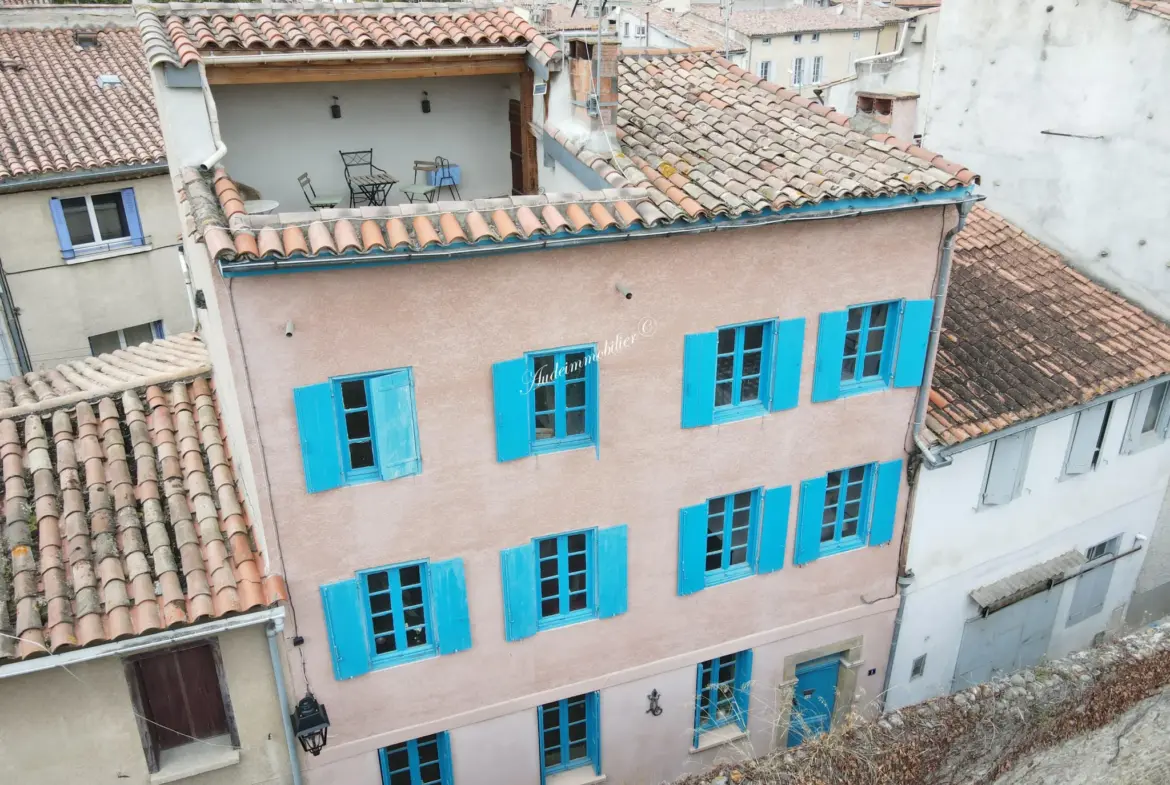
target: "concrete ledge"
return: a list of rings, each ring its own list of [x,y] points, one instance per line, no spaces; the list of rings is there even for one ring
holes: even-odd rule
[[[730,724],[700,734],[698,745],[690,749],[690,754],[696,754],[720,746],[732,743],[747,738],[749,733],[739,728],[737,724]]]
[[[160,769],[150,776],[151,785],[163,785],[238,764],[240,760],[239,750],[233,746],[230,736],[224,735],[194,742],[160,753]]]

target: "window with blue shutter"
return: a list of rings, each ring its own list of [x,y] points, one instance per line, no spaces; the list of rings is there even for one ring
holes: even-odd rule
[[[64,260],[68,261],[84,256],[144,245],[145,241],[133,188],[128,188],[117,192],[50,199],[50,213]]]
[[[312,493],[361,482],[392,479],[420,473],[421,465],[412,373],[409,368],[391,371],[331,378],[329,382],[293,389],[307,490]]]
[[[529,637],[538,631],[597,618],[607,618],[625,613],[627,609],[628,529],[625,524],[612,527],[571,532],[536,538],[529,544],[501,551],[501,576],[503,589],[506,637],[510,642]]]
[[[804,564],[817,558],[869,545],[877,546],[888,543],[892,538],[900,489],[902,461],[896,460],[877,464],[871,463],[827,472],[825,476],[804,481],[802,485],[794,564]]]
[[[493,364],[493,372],[498,460],[504,462],[535,454],[592,446],[599,450],[598,419],[598,361],[595,344],[525,354],[523,358]]]
[[[600,706],[599,693],[594,692],[540,705],[538,709],[538,736],[540,747],[541,781],[543,785],[549,775],[585,766],[591,766],[597,775],[601,775],[600,724]]]
[[[347,679],[377,669],[441,654],[451,654],[471,648],[471,632],[462,559],[435,562],[414,562],[361,571],[352,579],[321,586],[321,592],[336,678]]]
[[[766,490],[757,488],[712,498],[702,504],[680,510],[679,538],[678,595],[691,594],[704,588],[760,573],[771,572],[782,568],[784,563],[791,489],[784,487]]]
[[[915,387],[921,384],[925,366],[933,307],[933,300],[891,301],[851,306],[847,310],[823,313],[820,318],[816,364],[814,373],[813,402],[820,402],[891,387]]]
[[[382,748],[379,754],[383,785],[453,785],[448,733],[442,732]]]
[[[698,664],[695,706],[693,746],[699,748],[703,733],[734,723],[742,730],[746,730],[748,722],[752,657],[750,649],[741,652],[714,658]]]

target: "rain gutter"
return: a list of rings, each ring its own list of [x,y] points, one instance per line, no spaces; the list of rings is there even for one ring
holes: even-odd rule
[[[477,47],[452,49],[358,50],[335,51],[287,52],[274,53],[266,52],[243,55],[229,55],[203,54],[199,55],[205,66],[234,65],[246,65],[262,63],[289,63],[335,61],[387,60],[406,59],[444,59],[522,55],[527,53],[527,46],[501,46],[497,47]]]

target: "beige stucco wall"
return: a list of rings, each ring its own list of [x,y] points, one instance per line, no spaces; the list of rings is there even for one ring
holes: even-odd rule
[[[0,194],[0,255],[14,305],[20,309],[20,321],[32,362],[37,367],[46,367],[91,354],[87,337],[161,319],[168,334],[190,330],[193,326],[178,255],[179,227],[173,188],[167,176],[117,181],[76,187]],[[133,186],[144,234],[149,237],[151,250],[132,249],[111,258],[87,260],[81,258],[68,264],[63,260],[49,209],[50,199],[112,192]]]
[[[893,595],[897,549],[866,548],[680,597],[675,594],[678,508],[741,488],[792,484],[841,466],[901,457],[916,390],[891,390],[818,405],[809,404],[818,314],[859,302],[930,296],[942,226],[939,207],[905,213],[465,260],[237,278],[230,282],[239,333],[229,313],[215,339],[238,373],[241,337],[259,426],[247,435],[255,468],[261,443],[276,516],[264,516],[270,544],[277,523],[310,679],[334,721],[328,749],[306,765],[315,770],[405,739],[500,717],[555,699],[694,664],[756,635],[760,643],[786,639],[796,626],[864,608],[863,602]],[[334,681],[318,590],[320,584],[348,577],[356,570],[413,559],[464,559],[475,645],[467,652],[377,671],[345,683]],[[335,375],[406,366],[414,367],[423,471],[417,476],[309,495],[305,491],[291,390]],[[563,627],[514,644],[504,639],[498,551],[547,533],[621,523],[630,525],[629,613],[616,618]],[[792,411],[712,428],[679,428],[683,334],[772,316],[807,318],[800,407]],[[600,461],[591,450],[564,452],[502,464],[496,462],[490,365],[532,350],[593,341],[601,345],[632,333],[638,336],[628,348],[602,359],[600,370]],[[229,286],[217,280],[214,304],[226,308]],[[869,652],[880,684],[886,655]],[[613,290],[618,280],[635,292],[630,302]],[[284,337],[284,324],[295,323],[295,336]],[[793,504],[788,553],[795,535]]]
[[[892,43],[887,49],[879,50],[879,29],[861,29],[860,40],[854,40],[852,30],[820,32],[819,41],[813,42],[811,32],[802,33],[802,43],[794,43],[792,34],[772,36],[767,44],[762,36],[750,38],[748,71],[758,76],[760,62],[767,60],[772,61],[770,81],[785,85],[791,85],[793,60],[797,57],[804,57],[804,85],[801,90],[802,95],[811,95],[812,62],[815,56],[824,56],[824,69],[819,83],[840,79],[853,73],[852,63],[855,59],[894,49]]]
[[[123,660],[115,656],[70,666],[0,680],[0,783],[21,785],[150,785],[150,775],[131,701]],[[241,746],[238,764],[182,780],[185,785],[276,785],[290,782],[289,761],[265,631],[259,626],[219,635],[219,645]]]

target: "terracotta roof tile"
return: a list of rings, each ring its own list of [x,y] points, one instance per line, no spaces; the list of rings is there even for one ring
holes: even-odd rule
[[[0,468],[3,474],[4,546],[13,569],[0,573],[0,662],[57,653],[265,607],[288,598],[280,577],[263,577],[264,554],[256,551],[221,430],[216,400],[209,381],[206,349],[195,335],[182,335],[0,382]]]
[[[1127,6],[1133,11],[1140,11],[1163,19],[1170,20],[1170,0],[1114,0]]]
[[[927,417],[928,440],[947,446],[1052,412],[1058,411],[1170,372],[1170,326],[1069,267],[1059,255],[985,207],[975,207],[957,241]]]
[[[837,8],[821,8],[800,6],[754,11],[732,11],[728,25],[734,30],[748,36],[765,36],[804,32],[842,30],[875,29],[888,23],[906,18],[908,14],[896,8],[878,6],[868,1],[861,19],[856,16],[856,2],[849,0],[842,14]],[[716,6],[696,5],[691,12],[721,27],[724,23],[722,11]]]
[[[0,30],[0,180],[51,173],[89,170],[121,165],[160,163],[166,156],[139,34],[133,29],[107,28],[95,31],[98,45],[84,49],[74,42],[75,29]],[[103,75],[118,76],[120,84],[101,86],[98,80]]]
[[[486,9],[463,4],[361,3],[325,3],[293,7],[280,3],[143,5],[136,14],[148,62],[153,66],[166,62],[180,67],[203,60],[205,55],[224,55],[296,50],[524,46],[533,57],[546,65],[558,61],[562,54],[542,33],[509,8]]]

